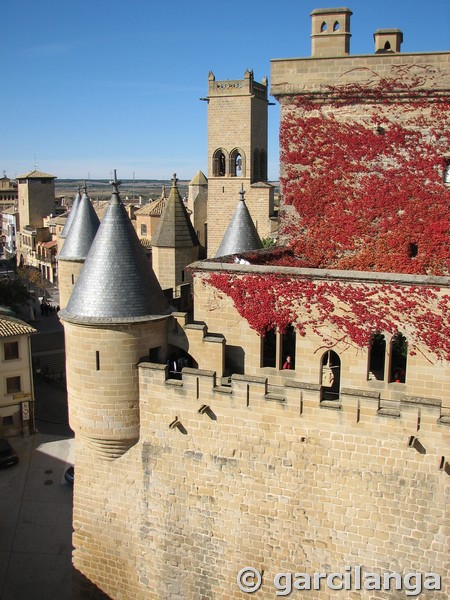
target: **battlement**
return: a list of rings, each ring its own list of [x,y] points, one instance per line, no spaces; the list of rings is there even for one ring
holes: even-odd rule
[[[241,95],[246,96],[251,95],[267,101],[268,95],[267,79],[265,77],[261,83],[255,82],[252,71],[247,70],[244,75],[244,79],[240,80],[228,80],[216,81],[214,74],[210,73],[208,81],[208,99],[214,97],[237,96]]]
[[[380,434],[404,436],[406,442],[413,436],[427,436],[430,452],[443,453],[443,436],[448,434],[447,428],[450,424],[450,407],[445,407],[441,401],[431,398],[398,394],[396,401],[383,399],[378,391],[342,388],[339,401],[321,400],[321,385],[290,380],[283,385],[270,385],[268,377],[236,374],[224,379],[218,377],[215,371],[191,368],[183,368],[181,380],[169,379],[167,366],[144,362],[139,364],[141,397],[141,406],[151,402],[151,398],[163,398],[168,424],[176,418],[182,423],[184,414],[192,414],[207,406],[212,414],[225,419],[224,425],[229,418],[242,418],[242,412],[246,413],[246,419],[254,422],[255,426],[268,420],[283,421],[291,427],[300,429],[313,426],[338,431],[362,431],[366,429]]]

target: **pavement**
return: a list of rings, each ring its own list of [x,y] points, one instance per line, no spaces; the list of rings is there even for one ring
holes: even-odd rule
[[[64,472],[73,461],[73,439],[57,434],[38,433],[28,437],[9,438],[19,457],[19,464],[0,470],[0,600],[69,600],[72,596],[72,567],[71,563],[72,541],[72,486],[65,481]]]

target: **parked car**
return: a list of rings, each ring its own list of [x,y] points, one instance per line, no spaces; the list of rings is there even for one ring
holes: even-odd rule
[[[5,439],[0,439],[0,467],[5,467],[17,464],[19,461],[18,455],[9,442]]]
[[[73,484],[74,482],[74,466],[71,466],[65,471],[64,476],[65,478],[68,483]]]

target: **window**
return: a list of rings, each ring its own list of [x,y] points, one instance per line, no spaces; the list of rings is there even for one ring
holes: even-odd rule
[[[375,333],[372,337],[369,352],[369,357],[368,380],[384,380],[386,348],[386,341],[384,335],[380,333]]]
[[[326,22],[323,22],[321,26],[321,32],[323,32],[327,31],[327,26]]]
[[[21,380],[20,376],[15,376],[17,377],[10,377],[6,378],[6,386],[7,394],[13,394],[21,391]]]
[[[230,175],[237,177],[245,176],[245,158],[243,152],[236,148],[231,152],[230,157]]]
[[[391,343],[390,362],[390,373],[389,382],[401,383],[405,383],[406,378],[407,358],[408,346],[406,337],[399,332],[393,336]]]
[[[340,384],[341,362],[340,358],[336,352],[329,350],[323,354],[321,361],[321,400],[339,400],[340,396]]]
[[[414,242],[409,244],[409,257],[412,258],[416,257],[418,253],[418,247],[417,243]]]
[[[213,156],[213,175],[216,177],[221,177],[225,176],[226,172],[226,158],[225,154],[222,149],[217,149]]]
[[[340,25],[338,21],[335,21],[334,25],[333,26],[333,31],[339,31],[340,29]]]
[[[384,46],[384,50],[386,51],[390,51],[391,50],[391,46],[389,41],[387,41]]]
[[[262,337],[262,367],[276,367],[276,333],[275,329],[271,329],[266,332],[264,337]]]
[[[18,359],[19,357],[19,344],[18,340],[13,342],[8,342],[4,343],[4,361]]]
[[[147,225],[145,224],[141,224],[141,235],[142,237],[146,237],[147,235]]]
[[[449,184],[450,184],[450,159],[447,159],[444,166],[443,179],[444,183]]]

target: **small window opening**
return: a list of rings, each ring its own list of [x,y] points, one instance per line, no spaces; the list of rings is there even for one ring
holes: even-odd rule
[[[398,333],[392,338],[391,347],[390,374],[389,381],[397,383],[405,383],[406,377],[408,344],[406,337],[399,333]]]
[[[19,376],[15,376],[17,377],[12,377],[6,378],[6,382],[7,394],[11,394],[20,392],[21,390],[21,377]]]
[[[449,160],[445,163],[443,175],[443,179],[444,183],[449,184],[450,184],[450,160]]]
[[[99,371],[100,369],[100,355],[99,351],[96,351],[96,370]]]
[[[380,333],[375,333],[372,338],[369,350],[369,359],[368,380],[384,380],[386,350],[386,341],[384,335]]]
[[[19,359],[19,344],[16,340],[15,342],[5,342],[4,345],[4,360],[6,361],[10,360]]]
[[[391,50],[391,46],[389,41],[387,41],[384,46],[384,50],[387,51]]]
[[[141,235],[142,237],[146,237],[147,235],[147,225],[145,224],[141,224]]]
[[[320,31],[323,32],[327,31],[327,26],[326,22],[323,22],[321,26],[321,27]]]
[[[74,273],[73,275],[72,273],[71,278],[72,285],[74,285]]]
[[[412,258],[416,257],[418,253],[418,247],[417,243],[410,243],[409,246],[409,257]]]
[[[275,329],[269,329],[262,338],[262,367],[276,367],[276,333]]]
[[[339,31],[340,29],[340,25],[338,21],[335,21],[334,25],[333,26],[333,31]]]

